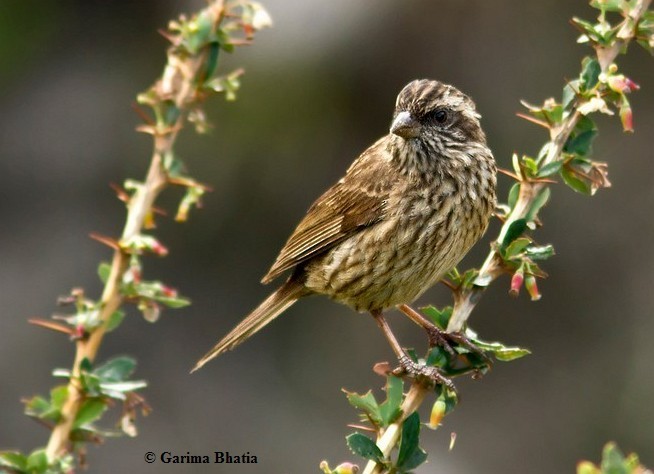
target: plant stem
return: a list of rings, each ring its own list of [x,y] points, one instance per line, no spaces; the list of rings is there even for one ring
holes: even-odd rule
[[[624,20],[618,35],[619,39],[609,47],[595,49],[602,72],[606,72],[621,51],[635,36],[635,27],[647,10],[652,0],[639,0],[630,13],[629,20]],[[521,181],[518,199],[512,211],[504,223],[498,237],[495,241],[496,245],[502,242],[511,224],[517,220],[524,218],[531,207],[535,198],[547,184],[543,182],[537,182]],[[472,311],[480,299],[485,287],[476,286],[471,289],[456,293],[453,313],[447,328],[447,332],[456,332],[462,330]],[[560,159],[563,148],[582,115],[575,109],[559,126],[552,129],[550,133],[550,144],[547,155],[542,162],[542,166]],[[494,245],[480,270],[478,279],[483,280],[487,285],[498,277],[502,272],[499,256]]]
[[[180,113],[172,125],[162,121],[151,127],[145,127],[153,136],[153,151],[147,176],[144,183],[135,192],[129,202],[125,225],[119,242],[126,242],[140,234],[147,216],[152,212],[153,205],[158,196],[168,184],[168,175],[164,165],[165,158],[172,155],[177,135],[182,128],[190,109],[198,100],[196,92],[197,79],[208,55],[204,50],[195,55],[179,56],[172,46],[168,52],[168,59],[161,79],[154,85],[153,89],[160,100],[173,100]],[[100,348],[110,316],[124,303],[120,287],[129,264],[130,254],[122,248],[117,248],[114,252],[109,276],[105,285],[100,302],[100,319],[103,323],[86,337],[76,341],[76,352],[70,379],[68,385],[68,396],[62,407],[60,419],[52,431],[46,450],[47,460],[51,463],[63,454],[70,451],[70,437],[77,414],[84,400],[84,392],[79,382],[81,374],[81,363],[85,360],[93,362]],[[222,20],[224,13],[224,0],[216,0],[205,8],[211,13],[215,26]]]
[[[413,383],[406,396],[401,406],[402,413],[399,419],[388,426],[377,440],[377,445],[387,459],[392,450],[398,443],[404,421],[409,416],[420,406],[429,390],[424,385],[417,383]],[[369,461],[362,474],[378,474],[382,472],[382,466],[373,461]]]

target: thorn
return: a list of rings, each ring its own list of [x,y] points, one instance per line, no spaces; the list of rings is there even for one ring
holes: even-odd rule
[[[153,135],[153,136],[157,134],[157,131],[154,125],[139,125],[135,127],[135,131],[148,134]]]
[[[202,189],[207,192],[213,192],[213,188],[205,184],[201,183],[189,178],[179,177],[169,177],[167,181],[171,184],[187,187],[198,187]]]
[[[94,232],[93,232],[89,234],[90,238],[110,247],[115,250],[120,250],[121,248],[119,244],[116,240],[109,237],[103,236]]]
[[[34,318],[30,318],[32,319],[28,319],[28,323],[41,327],[48,329],[66,334],[70,336],[74,336],[75,332],[74,328],[61,324],[52,321]]]
[[[348,424],[347,427],[375,433],[378,431],[370,427],[364,425],[352,424]]]
[[[517,116],[535,124],[543,127],[549,129],[551,128],[550,124],[544,121],[540,120],[537,119],[528,115],[518,112],[516,114]]]
[[[111,182],[109,185],[115,192],[119,200],[126,203],[129,202],[130,197],[128,193],[119,185],[115,183]]]
[[[514,179],[517,181],[523,181],[520,177],[513,173],[507,170],[500,168],[498,168],[497,171]]]
[[[558,181],[547,178],[536,178],[534,179],[530,179],[529,181],[533,183],[541,183],[554,184],[558,184]]]
[[[458,287],[452,284],[449,280],[443,279],[441,279],[440,282],[452,291],[457,291]]]
[[[136,114],[148,125],[153,126],[155,125],[155,123],[151,116],[148,115],[145,111],[138,103],[134,102],[133,101],[131,105]]]
[[[175,35],[171,33],[167,30],[163,29],[159,29],[158,32],[161,35],[167,40],[174,44],[175,44],[175,41],[173,40],[177,39]]]

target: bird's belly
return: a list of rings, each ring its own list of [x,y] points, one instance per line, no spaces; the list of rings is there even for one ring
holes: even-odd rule
[[[445,215],[441,213],[432,213],[431,217],[407,215],[388,220],[366,229],[340,243],[322,257],[311,262],[307,267],[307,278],[305,285],[313,291],[326,295],[359,311],[382,310],[399,304],[410,303],[430,287],[461,259],[470,246],[463,230],[456,224],[461,221],[453,215],[448,223],[444,221]]]

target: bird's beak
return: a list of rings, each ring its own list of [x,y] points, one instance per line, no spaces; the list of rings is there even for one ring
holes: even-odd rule
[[[390,132],[405,139],[415,138],[420,135],[421,125],[409,112],[403,111],[398,114],[393,121],[390,128]]]

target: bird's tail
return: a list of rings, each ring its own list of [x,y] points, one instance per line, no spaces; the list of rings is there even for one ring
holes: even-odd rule
[[[269,323],[301,297],[308,293],[303,284],[293,280],[289,280],[266,299],[229,333],[198,361],[191,372],[196,371],[212,359],[229,350],[233,349],[241,343],[257,332]]]

